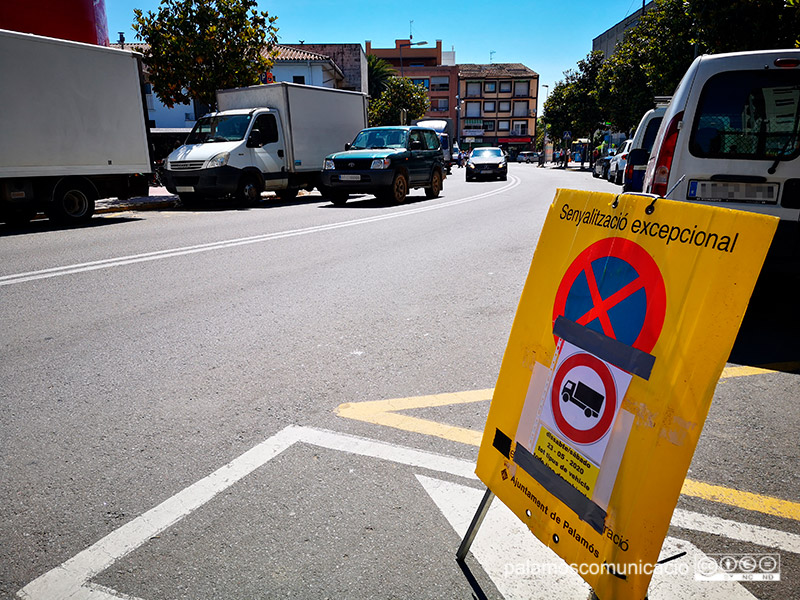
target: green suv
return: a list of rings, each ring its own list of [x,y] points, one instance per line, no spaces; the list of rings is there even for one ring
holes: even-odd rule
[[[413,126],[370,127],[361,131],[352,143],[347,145],[345,151],[330,155],[324,160],[321,192],[336,205],[343,205],[351,194],[373,194],[378,198],[400,203],[404,202],[410,189],[425,188],[426,198],[436,198],[441,193],[445,170],[443,153],[437,134],[433,129]]]

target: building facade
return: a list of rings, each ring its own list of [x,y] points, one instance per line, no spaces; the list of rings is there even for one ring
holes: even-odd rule
[[[614,53],[617,43],[623,40],[625,32],[639,23],[641,16],[647,11],[654,7],[654,3],[652,0],[644,4],[643,2],[643,7],[593,39],[592,44],[592,51],[602,51],[606,60]]]
[[[512,156],[523,150],[533,150],[536,133],[536,117],[538,110],[538,74],[521,63],[502,63],[498,64],[458,64],[459,90],[459,106],[457,124],[460,145],[463,150],[481,146],[499,146]]]
[[[442,40],[436,40],[435,46],[421,47],[409,39],[395,40],[395,48],[374,48],[369,40],[366,41],[366,52],[386,61],[401,75],[426,88],[430,102],[430,107],[424,118],[449,118],[455,123],[456,137],[462,150],[480,146],[500,146],[513,155],[520,151],[533,149],[538,105],[538,74],[524,65],[517,63],[480,65],[476,64],[455,64],[455,52],[442,52]]]

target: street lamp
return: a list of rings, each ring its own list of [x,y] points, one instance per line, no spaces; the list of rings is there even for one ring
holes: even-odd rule
[[[422,41],[418,42],[414,42],[404,43],[398,44],[400,55],[400,63],[401,77],[404,77],[403,68],[402,48],[407,47],[420,45],[427,44],[427,41]]]

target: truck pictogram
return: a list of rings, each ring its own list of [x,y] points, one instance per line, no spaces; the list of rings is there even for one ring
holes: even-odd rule
[[[568,380],[565,384],[562,390],[561,395],[563,401],[567,402],[571,401],[579,407],[583,409],[586,417],[597,417],[604,401],[604,396],[590,387],[581,382],[575,382]]]

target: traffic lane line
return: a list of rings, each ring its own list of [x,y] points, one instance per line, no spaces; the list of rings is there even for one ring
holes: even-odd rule
[[[51,600],[55,597],[76,600],[109,599],[125,597],[114,591],[90,582],[92,578],[199,508],[298,442],[442,473],[477,482],[472,461],[375,440],[311,427],[288,426],[215,471],[105,536],[95,543],[33,581],[17,592],[17,597],[23,600]],[[708,532],[761,545],[768,543],[790,552],[800,553],[800,535],[735,522],[681,510],[673,525],[682,528]]]
[[[393,428],[479,447],[484,432],[437,422],[399,413],[399,411],[487,401],[492,399],[493,388],[473,391],[341,404],[335,411],[338,416]],[[719,503],[768,515],[800,521],[800,503],[787,500],[698,481],[686,478],[681,489],[682,495]],[[720,379],[775,373],[773,369],[742,366],[725,367]],[[784,363],[778,366],[793,370],[800,368],[800,363]]]

